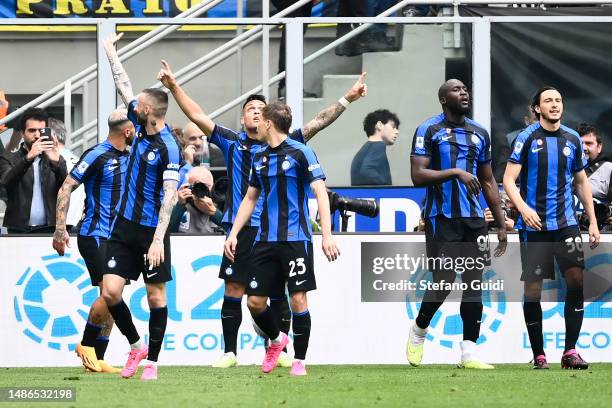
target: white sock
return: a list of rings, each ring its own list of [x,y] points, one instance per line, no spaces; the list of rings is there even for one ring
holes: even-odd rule
[[[157,367],[157,362],[152,361],[148,360],[144,360],[144,365],[152,365],[156,367]]]
[[[236,356],[234,352],[229,352],[227,353],[223,353],[227,356],[235,357]]]
[[[411,343],[415,345],[419,345],[424,343],[426,337],[427,329],[427,328],[423,329],[414,324],[411,328],[413,335],[411,339]]]
[[[273,339],[271,339],[271,343],[278,344],[280,343],[282,339],[282,334],[284,333],[280,332],[279,333],[279,334],[277,338]]]
[[[476,343],[472,341],[466,340],[459,343],[461,344],[462,356],[462,361],[469,361],[474,359],[474,356],[476,348]]]
[[[130,345],[130,346],[132,350],[137,349],[141,349],[143,348],[142,341],[140,338],[136,343]]]

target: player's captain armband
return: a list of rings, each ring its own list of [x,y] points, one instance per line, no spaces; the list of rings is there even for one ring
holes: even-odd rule
[[[165,170],[163,173],[163,180],[166,181],[168,180],[179,181],[179,172],[175,170]]]

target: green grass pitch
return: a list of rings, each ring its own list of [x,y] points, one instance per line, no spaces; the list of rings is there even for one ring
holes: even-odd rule
[[[468,371],[445,365],[427,365],[417,368],[400,365],[348,365],[308,366],[309,376],[302,378],[290,378],[287,369],[276,368],[272,374],[263,375],[258,366],[241,366],[227,370],[196,366],[159,366],[159,381],[146,383],[139,380],[142,367],[133,379],[125,380],[118,375],[85,373],[79,368],[0,368],[0,387],[76,387],[77,402],[8,404],[0,401],[0,406],[35,407],[137,407],[141,408],[160,407],[180,408],[185,407],[392,407],[589,407],[609,407],[612,400],[612,364],[593,364],[589,370],[581,371],[561,370],[559,364],[552,364],[551,370],[533,371],[528,364],[517,365],[499,365],[493,371]]]

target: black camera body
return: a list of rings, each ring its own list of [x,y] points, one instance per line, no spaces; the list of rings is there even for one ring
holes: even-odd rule
[[[211,197],[211,192],[209,188],[205,183],[201,182],[197,182],[192,185],[190,185],[190,187],[192,194],[196,197],[200,198]]]

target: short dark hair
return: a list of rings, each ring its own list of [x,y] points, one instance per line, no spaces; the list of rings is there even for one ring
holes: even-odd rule
[[[592,134],[595,136],[597,144],[602,144],[602,139],[595,125],[588,123],[581,123],[577,126],[576,130],[581,137],[588,134]]]
[[[28,120],[33,119],[39,121],[44,121],[47,127],[49,117],[48,113],[44,109],[32,107],[27,109],[23,112],[21,116],[18,124],[19,128],[18,130],[23,131],[25,130],[25,125]]]
[[[540,105],[540,98],[542,93],[549,90],[554,90],[558,92],[559,92],[557,89],[551,86],[546,86],[541,88],[540,88],[532,98],[530,106],[531,110],[538,120],[540,119],[540,115],[537,111],[536,113],[535,107]]]
[[[154,110],[154,116],[159,117],[157,118],[162,118],[166,115],[168,107],[168,95],[163,91],[159,89],[152,88],[148,88],[141,91],[153,99],[155,103]]]
[[[265,96],[260,94],[252,94],[248,96],[242,107],[243,111],[245,107],[250,101],[251,101],[255,100],[263,102],[265,104],[267,104]]]
[[[263,108],[262,113],[263,118],[267,120],[271,120],[277,130],[288,135],[292,120],[292,115],[291,108],[287,105],[283,103],[278,102],[274,102],[267,105]]]
[[[386,109],[379,109],[372,112],[368,113],[364,119],[363,124],[363,128],[367,136],[372,136],[375,132],[375,126],[379,121],[386,125],[390,120],[394,122],[398,129],[400,125],[400,121],[396,114],[391,112]]]

